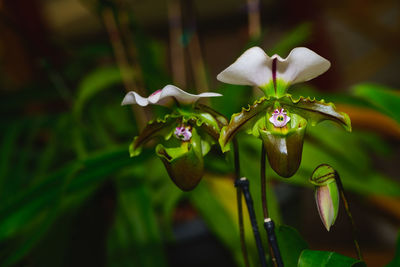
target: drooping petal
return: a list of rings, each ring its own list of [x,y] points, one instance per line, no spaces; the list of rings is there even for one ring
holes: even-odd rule
[[[295,101],[291,96],[287,95],[287,96],[279,99],[280,104],[286,109],[301,116],[306,119],[314,126],[321,121],[326,120],[331,120],[336,122],[343,126],[347,131],[351,131],[351,122],[349,116],[345,113],[337,111],[333,103],[327,103],[323,100],[319,101],[315,99],[301,97]]]
[[[229,151],[229,143],[238,132],[240,130],[242,130],[247,126],[253,127],[252,122],[255,123],[260,117],[265,115],[266,110],[275,103],[268,98],[262,98],[256,101],[253,105],[248,107],[246,110],[244,107],[240,113],[233,114],[230,121],[228,125],[222,128],[220,134],[219,143],[223,152]]]
[[[121,105],[136,104],[140,105],[141,106],[147,106],[149,103],[148,98],[145,98],[141,96],[137,93],[133,91],[129,91],[125,96],[121,104]]]
[[[252,47],[244,52],[236,61],[223,71],[217,75],[217,79],[222,82],[232,84],[242,85],[259,86],[259,87],[268,83],[272,80],[272,60],[261,48],[257,47]]]
[[[202,93],[198,95],[188,93],[173,85],[166,85],[162,90],[158,90],[153,93],[147,98],[141,97],[140,95],[133,91],[127,93],[122,102],[122,105],[135,104],[142,106],[146,106],[150,104],[164,105],[168,105],[170,101],[174,97],[180,104],[191,104],[195,102],[201,98],[208,97],[213,97],[222,96],[221,94],[210,92]]]
[[[292,50],[288,56],[284,59],[277,57],[277,79],[282,79],[288,83],[293,84],[308,81],[318,76],[327,71],[330,67],[330,62],[309,49],[304,47],[297,47]]]

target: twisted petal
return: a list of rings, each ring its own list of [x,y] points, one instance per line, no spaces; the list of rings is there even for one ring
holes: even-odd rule
[[[317,101],[319,100],[309,98],[301,97],[295,101],[290,95],[286,95],[288,96],[279,99],[280,104],[286,109],[301,116],[306,119],[314,126],[321,121],[326,120],[331,120],[336,122],[343,126],[347,131],[351,132],[351,122],[349,117],[346,113],[337,111],[335,105],[332,103],[327,103],[323,100]]]
[[[188,93],[175,86],[171,85],[166,85],[162,90],[158,90],[151,94],[149,97],[145,98],[133,91],[128,92],[120,105],[137,104],[141,106],[146,106],[150,104],[167,105],[172,98],[175,98],[179,103],[184,104],[191,104],[204,97],[213,97],[222,96],[221,94],[209,92],[196,95]]]
[[[219,143],[223,152],[229,151],[229,143],[237,133],[241,130],[248,128],[253,128],[255,122],[261,117],[265,115],[268,108],[275,103],[269,99],[264,97],[257,101],[252,105],[247,108],[242,108],[242,111],[239,113],[233,114],[230,121],[228,125],[222,128],[219,139]],[[258,129],[257,132],[258,135]]]

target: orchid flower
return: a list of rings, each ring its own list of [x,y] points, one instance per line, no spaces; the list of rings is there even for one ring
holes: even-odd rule
[[[127,93],[122,102],[122,105],[137,104],[143,107],[152,104],[166,106],[172,108],[172,113],[168,114],[163,118],[150,121],[140,134],[134,139],[129,148],[131,157],[139,155],[144,144],[155,137],[163,137],[160,142],[156,147],[156,153],[161,159],[165,166],[170,177],[179,188],[185,191],[192,190],[200,181],[203,175],[204,169],[203,157],[207,154],[210,148],[218,139],[220,130],[227,122],[225,117],[208,107],[197,103],[199,99],[206,97],[216,97],[222,95],[217,93],[203,93],[198,95],[190,94],[172,85],[167,85],[162,89],[156,91],[146,98],[133,91]]]
[[[250,134],[262,139],[266,150],[271,167],[282,177],[291,177],[300,166],[305,129],[308,124],[315,125],[322,120],[332,120],[342,125],[346,130],[351,131],[351,124],[348,115],[337,111],[334,105],[323,100],[319,101],[314,99],[301,97],[295,100],[287,91],[290,85],[310,80],[326,72],[330,66],[330,62],[309,49],[304,47],[294,48],[285,59],[278,55],[268,56],[260,47],[253,47],[244,52],[234,63],[220,73],[216,78],[220,81],[231,84],[256,86],[264,92],[265,96],[256,101],[247,108],[243,108],[241,112],[232,115],[230,123],[221,130],[219,141],[223,152],[229,150],[229,143],[239,130],[245,129]]]

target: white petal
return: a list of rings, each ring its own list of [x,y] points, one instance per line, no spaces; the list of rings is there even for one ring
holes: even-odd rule
[[[310,80],[320,75],[328,70],[330,66],[330,62],[309,49],[304,47],[299,47],[293,49],[290,53],[287,58],[283,59],[277,56],[277,79],[281,78],[282,79],[291,84],[299,83]]]
[[[148,104],[167,105],[173,97],[180,103],[185,104],[190,104],[195,102],[199,99],[205,97],[213,97],[222,96],[221,94],[209,92],[196,95],[188,93],[182,90],[175,86],[171,85],[167,85],[161,90],[157,91],[152,94],[147,98],[142,97],[134,91],[128,92],[122,102],[122,105],[133,104],[137,104],[141,106],[147,106]]]
[[[149,104],[148,99],[141,96],[135,92],[133,91],[129,91],[125,96],[121,104],[121,105],[136,104],[140,105],[141,106],[146,106]]]
[[[171,97],[174,97],[179,103],[186,104],[190,104],[195,102],[199,99],[205,97],[213,97],[222,96],[221,94],[209,92],[196,95],[188,93],[177,87],[172,85],[168,85],[164,87],[160,93],[153,96],[149,97],[149,101],[154,104],[164,105],[165,101],[166,100]]]
[[[219,81],[231,84],[243,85],[260,86],[267,84],[272,78],[272,60],[261,48],[257,47],[252,47],[244,52],[235,62],[219,74],[218,74],[217,78]]]

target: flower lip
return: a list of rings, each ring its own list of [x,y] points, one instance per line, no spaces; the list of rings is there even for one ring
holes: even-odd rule
[[[204,97],[213,97],[222,96],[221,94],[210,92],[202,93],[197,95],[188,93],[175,86],[171,85],[166,85],[163,89],[153,92],[150,96],[146,98],[141,96],[137,93],[133,91],[128,92],[125,96],[121,104],[121,105],[136,104],[142,106],[146,106],[150,104],[155,104],[160,105],[167,106],[172,98],[175,98],[179,103],[184,104],[191,104]]]
[[[191,128],[188,126],[179,126],[178,128],[177,126],[174,132],[175,137],[182,141],[186,142],[190,140],[192,136]]]
[[[246,85],[262,87],[267,86],[272,80],[276,93],[276,80],[283,80],[287,85],[294,84],[310,80],[320,75],[329,69],[330,62],[309,49],[304,47],[298,47],[293,49],[285,59],[276,54],[270,57],[260,47],[252,47],[244,52],[236,61],[218,75],[217,79],[222,82],[240,85]]]
[[[272,115],[269,119],[269,120],[274,126],[275,127],[280,128],[285,127],[290,120],[290,118],[284,110],[283,108],[279,109],[275,109]]]

